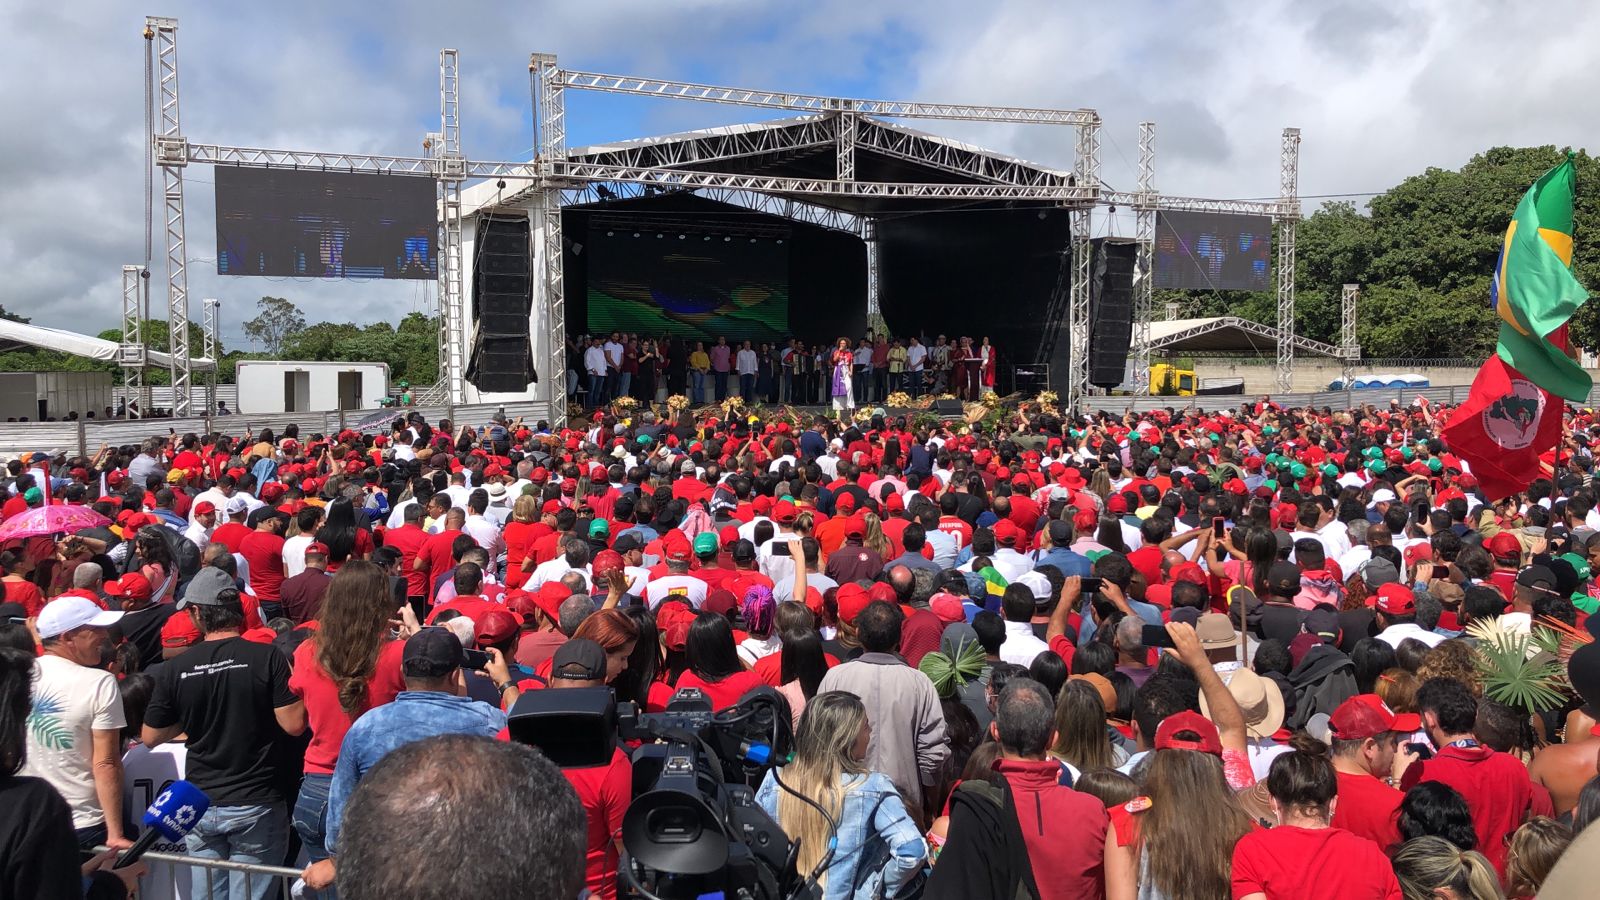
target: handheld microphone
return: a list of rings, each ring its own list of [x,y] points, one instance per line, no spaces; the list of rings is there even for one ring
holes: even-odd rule
[[[209,798],[190,782],[179,780],[168,786],[145,811],[142,820],[145,829],[135,844],[117,857],[113,868],[122,868],[137,862],[159,839],[178,843],[193,829],[210,805]]]

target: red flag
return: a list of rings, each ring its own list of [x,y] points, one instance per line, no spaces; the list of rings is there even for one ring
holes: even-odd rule
[[[1494,501],[1526,489],[1541,473],[1539,456],[1557,446],[1562,433],[1563,399],[1538,387],[1497,355],[1491,355],[1474,379],[1468,399],[1452,415],[1442,434],[1448,448],[1466,460],[1486,496]]]

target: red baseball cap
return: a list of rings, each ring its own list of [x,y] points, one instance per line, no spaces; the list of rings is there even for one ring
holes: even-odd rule
[[[1085,508],[1077,511],[1074,515],[1072,524],[1075,530],[1081,533],[1091,533],[1097,528],[1098,518],[1094,510]]]
[[[838,512],[845,512],[854,511],[856,504],[855,496],[849,493],[840,493],[835,500],[835,507]]]
[[[314,541],[305,547],[303,552],[305,556],[320,556],[327,557],[329,554],[329,548],[323,543]]]
[[[797,519],[799,512],[794,503],[786,500],[780,500],[772,506],[772,518],[777,522],[783,524],[790,524]]]
[[[1370,737],[1377,737],[1391,731],[1412,732],[1420,728],[1420,717],[1415,713],[1395,714],[1377,694],[1361,694],[1350,697],[1336,708],[1329,718],[1330,735],[1339,740],[1363,740]]]
[[[1175,749],[1196,751],[1221,756],[1223,750],[1218,731],[1214,723],[1194,711],[1186,710],[1168,717],[1159,724],[1154,743],[1154,749],[1159,750]]]
[[[1125,494],[1118,492],[1110,495],[1106,500],[1106,508],[1108,512],[1114,515],[1126,515],[1128,511],[1128,505]]]
[[[595,581],[602,581],[607,578],[610,572],[614,570],[623,569],[625,565],[621,554],[614,550],[603,550],[596,554],[592,562],[592,571]]]
[[[161,643],[164,648],[177,648],[188,647],[200,641],[202,635],[191,616],[184,614],[174,614],[167,619],[161,630]]]
[[[558,514],[563,507],[560,501],[555,499],[551,499],[544,502],[541,508],[541,515],[553,515]]]
[[[944,624],[951,624],[965,621],[965,610],[961,600],[954,595],[946,593],[940,593],[930,599],[930,609]]]
[[[570,589],[560,581],[550,581],[542,585],[539,590],[531,595],[537,605],[552,621],[558,623],[560,619],[559,611],[560,605],[572,596]]]
[[[844,532],[847,538],[852,537],[864,537],[865,533],[865,523],[863,519],[859,517],[852,516],[847,521],[844,528]]]
[[[1498,559],[1505,559],[1520,558],[1522,550],[1521,542],[1509,532],[1501,531],[1489,540],[1487,547],[1492,556]]]
[[[897,598],[895,590],[892,585],[882,582],[875,582],[869,590],[868,594],[871,601],[881,601],[891,603],[897,603]]]
[[[481,648],[506,641],[518,632],[520,625],[515,615],[510,610],[499,608],[491,608],[478,616],[476,623],[476,644]]]
[[[107,597],[138,601],[148,600],[152,596],[153,590],[151,583],[145,576],[137,572],[124,573],[120,578],[105,582],[102,586]]]
[[[867,590],[852,582],[848,582],[838,588],[836,595],[836,603],[839,621],[853,623],[862,610],[873,601]]]
[[[1012,546],[1017,542],[1020,536],[1020,529],[1008,519],[1001,519],[992,526],[992,530],[996,543],[1003,546]]]
[[[884,504],[886,511],[903,511],[905,507],[904,501],[900,494],[896,493],[891,493],[884,500]]]
[[[662,539],[663,550],[666,558],[671,561],[684,562],[690,561],[693,556],[692,546],[682,532],[675,529]]]
[[[1416,609],[1414,590],[1407,585],[1391,582],[1380,586],[1377,591],[1378,597],[1376,604],[1377,609],[1388,614],[1399,615],[1405,615],[1415,613]]]
[[[192,511],[196,515],[201,515],[212,514],[216,512],[216,507],[211,501],[201,501],[195,504]]]

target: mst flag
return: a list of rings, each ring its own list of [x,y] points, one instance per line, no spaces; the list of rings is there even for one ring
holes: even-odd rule
[[[1451,448],[1466,460],[1487,496],[1497,500],[1526,488],[1539,473],[1540,456],[1560,442],[1565,399],[1586,400],[1593,383],[1573,357],[1566,327],[1573,313],[1587,298],[1587,293],[1570,272],[1573,249],[1572,211],[1575,184],[1572,154],[1536,181],[1521,200],[1506,233],[1491,289],[1491,301],[1501,321],[1496,354],[1486,361],[1474,381],[1467,401],[1453,413],[1442,434]]]
[[[1537,386],[1497,356],[1491,356],[1477,374],[1466,402],[1456,409],[1442,433],[1448,448],[1466,460],[1485,495],[1494,501],[1523,490],[1539,475],[1539,456],[1560,441],[1564,406],[1561,398]]]
[[[1587,292],[1570,271],[1573,254],[1573,206],[1575,190],[1575,167],[1570,156],[1537,180],[1521,200],[1506,232],[1490,295],[1501,322],[1496,355],[1534,384],[1576,403],[1586,399],[1592,386],[1591,379],[1574,359],[1564,329],[1574,312],[1587,298]]]

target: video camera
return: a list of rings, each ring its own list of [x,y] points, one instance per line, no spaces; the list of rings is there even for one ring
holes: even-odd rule
[[[643,742],[632,754],[634,796],[624,816],[622,831],[624,852],[618,870],[628,895],[652,900],[698,897],[719,892],[732,899],[779,900],[803,896],[808,886],[796,874],[796,850],[777,823],[755,803],[755,790],[767,771],[788,758],[793,743],[788,702],[767,686],[749,691],[737,705],[716,713],[705,694],[696,688],[679,689],[662,713],[641,713],[633,702],[617,703],[610,687],[594,687],[524,692],[508,715],[511,739],[537,747],[562,769],[607,765],[622,742]]]

